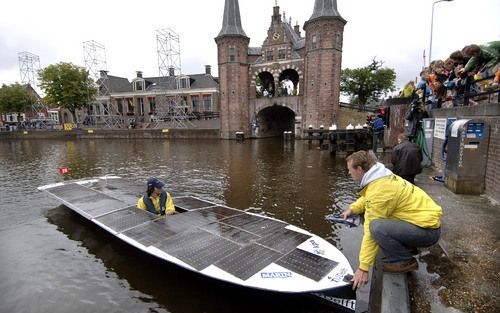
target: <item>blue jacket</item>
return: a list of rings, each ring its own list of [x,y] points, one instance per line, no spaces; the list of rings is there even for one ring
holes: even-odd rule
[[[374,131],[380,131],[384,129],[384,122],[382,118],[378,117],[373,121],[372,127]]]

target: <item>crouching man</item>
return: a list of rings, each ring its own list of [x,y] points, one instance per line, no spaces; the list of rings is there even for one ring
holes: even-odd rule
[[[349,207],[343,214],[344,219],[353,214],[364,214],[364,232],[359,257],[359,267],[355,273],[353,280],[353,289],[364,286],[368,281],[368,270],[374,263],[380,247],[384,256],[383,271],[397,273],[407,272],[418,268],[418,263],[413,257],[417,247],[431,246],[437,242],[440,236],[440,218],[443,210],[423,190],[394,174],[382,164],[378,162],[375,155],[366,151],[357,151],[346,158],[349,173],[353,180],[360,183],[359,199],[353,203]]]

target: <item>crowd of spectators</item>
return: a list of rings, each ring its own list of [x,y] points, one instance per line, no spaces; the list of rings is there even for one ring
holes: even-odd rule
[[[426,104],[429,111],[436,108],[466,105],[473,105],[487,96],[488,92],[500,89],[500,41],[494,41],[481,45],[473,44],[465,46],[462,50],[452,52],[446,60],[433,60],[428,67],[424,68],[420,74],[420,80],[416,85],[412,80],[404,86],[400,94],[401,97],[411,97]]]

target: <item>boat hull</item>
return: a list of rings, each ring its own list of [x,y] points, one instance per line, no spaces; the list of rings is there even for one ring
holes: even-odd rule
[[[353,273],[348,261],[341,252],[325,240],[305,230],[273,218],[232,208],[209,201],[190,196],[173,198],[177,210],[182,213],[161,217],[135,207],[137,200],[142,194],[142,185],[119,178],[120,177],[107,177],[69,181],[43,186],[38,188],[60,201],[71,209],[123,241],[149,254],[187,269],[212,278],[245,287],[274,292],[298,294],[308,294],[344,308],[354,307],[355,297],[349,280]]]

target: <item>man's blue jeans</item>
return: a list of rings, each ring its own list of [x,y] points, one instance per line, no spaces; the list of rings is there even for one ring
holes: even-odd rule
[[[375,240],[384,254],[386,261],[391,263],[396,262],[409,262],[412,258],[412,250],[418,247],[425,247],[433,245],[439,240],[440,234],[440,229],[422,228],[407,222],[399,220],[381,219],[378,219],[371,221],[370,226],[371,237]]]

